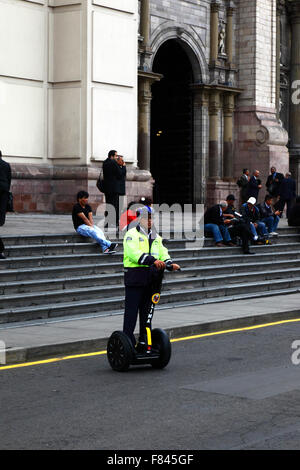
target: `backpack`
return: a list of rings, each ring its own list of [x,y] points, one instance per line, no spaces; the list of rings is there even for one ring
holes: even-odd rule
[[[100,174],[96,183],[96,185],[99,191],[104,193],[105,191],[105,187],[103,175],[103,170],[101,170]]]

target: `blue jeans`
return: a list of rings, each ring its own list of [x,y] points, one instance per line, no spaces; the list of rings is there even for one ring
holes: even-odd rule
[[[90,237],[97,241],[100,245],[102,249],[102,251],[104,251],[111,246],[111,242],[107,240],[106,240],[105,236],[103,232],[99,227],[95,226],[91,227],[85,224],[81,224],[77,229],[77,233],[81,235],[86,237]]]
[[[261,235],[267,235],[268,233],[268,231],[265,224],[261,221],[258,221],[257,224],[257,231],[252,221],[250,224],[251,231],[253,235],[254,240],[257,240],[258,236],[258,232]]]
[[[231,238],[229,233],[227,227],[226,227],[222,225],[219,226],[215,224],[205,224],[204,226],[204,230],[208,232],[212,232],[215,242],[218,243],[223,241],[227,242],[231,241]]]
[[[267,226],[268,230],[269,233],[274,232],[276,231],[278,224],[280,220],[279,216],[270,216],[263,219],[262,220],[263,223]]]

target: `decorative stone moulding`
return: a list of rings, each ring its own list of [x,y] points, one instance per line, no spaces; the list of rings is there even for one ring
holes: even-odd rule
[[[136,181],[143,182],[152,180],[152,178],[151,174],[148,170],[132,169],[127,169],[127,173],[126,178],[127,181]]]
[[[267,126],[265,125],[260,127],[256,134],[256,145],[273,145],[286,146],[288,142],[288,134],[286,130],[279,125],[275,126]]]

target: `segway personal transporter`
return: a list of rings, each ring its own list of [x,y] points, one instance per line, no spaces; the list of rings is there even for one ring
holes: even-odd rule
[[[146,342],[144,351],[140,352],[133,346],[131,341],[127,335],[121,331],[116,331],[112,333],[107,345],[107,356],[109,363],[113,370],[118,371],[127,371],[131,365],[137,365],[150,364],[153,368],[162,369],[168,365],[171,355],[171,344],[168,335],[163,329],[157,328],[153,330],[151,329],[155,306],[159,303],[163,277],[163,273],[151,283],[149,299],[146,309],[147,313],[146,330]]]

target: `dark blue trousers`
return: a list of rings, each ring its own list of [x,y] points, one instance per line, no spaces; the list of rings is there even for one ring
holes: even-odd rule
[[[136,326],[137,318],[139,313],[140,333],[140,341],[145,341],[146,331],[146,326],[149,303],[151,300],[152,291],[150,286],[148,284],[147,286],[137,287],[125,287],[125,308],[123,328],[123,332],[126,333],[132,342],[133,346],[135,346],[136,342],[134,335],[134,331]]]

